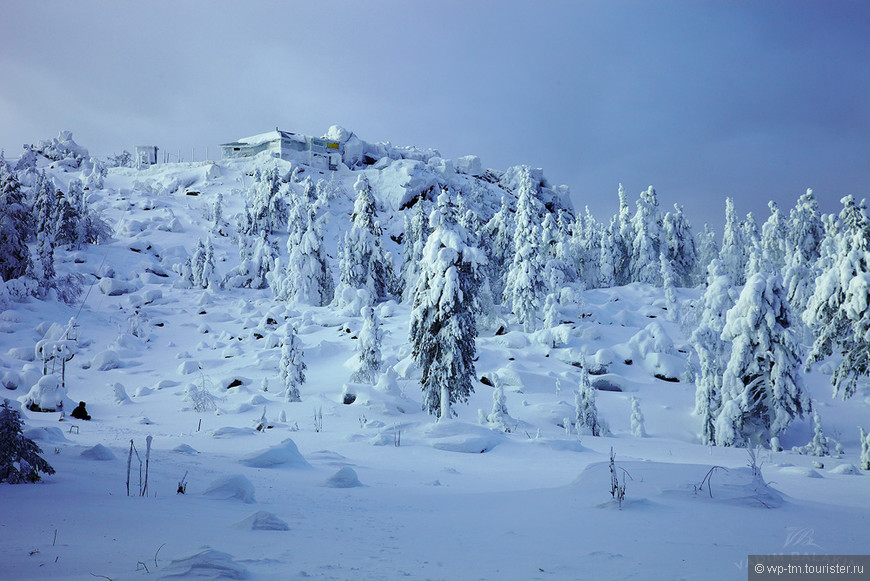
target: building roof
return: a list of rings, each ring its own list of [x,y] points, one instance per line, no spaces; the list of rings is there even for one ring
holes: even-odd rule
[[[221,146],[255,146],[281,139],[285,139],[302,142],[306,141],[305,137],[294,133],[280,130],[276,128],[276,130],[248,137],[245,137],[233,142],[221,144]]]

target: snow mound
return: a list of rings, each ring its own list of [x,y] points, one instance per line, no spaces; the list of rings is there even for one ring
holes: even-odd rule
[[[98,444],[83,451],[80,455],[82,457],[89,460],[100,461],[109,461],[117,459],[113,452],[101,444]]]
[[[788,466],[780,469],[779,472],[783,474],[794,476],[806,477],[811,478],[822,478],[821,474],[820,474],[815,470],[811,468],[800,467],[796,466]]]
[[[140,288],[139,280],[127,281],[107,277],[105,277],[100,280],[99,287],[103,294],[114,297],[135,292]]]
[[[829,473],[834,474],[858,475],[862,475],[860,471],[855,465],[851,464],[841,464],[836,467],[830,470]]]
[[[234,561],[231,555],[205,547],[199,552],[191,556],[171,561],[160,570],[164,573],[163,578],[182,578],[192,577],[212,579],[245,579],[248,575],[247,569]]]
[[[265,511],[259,511],[252,514],[246,518],[234,524],[233,528],[245,530],[258,530],[281,531],[289,530],[287,523],[272,513]]]
[[[189,445],[185,444],[180,444],[174,448],[173,447],[173,451],[177,453],[190,455],[194,455],[199,453],[198,451]]]
[[[121,367],[120,357],[117,351],[111,350],[106,350],[94,356],[90,364],[93,369],[100,371],[107,371]]]
[[[258,432],[252,428],[239,428],[226,426],[215,430],[211,434],[213,438],[224,438],[253,435]]]
[[[208,488],[203,493],[202,495],[213,499],[226,500],[238,499],[247,504],[251,504],[255,502],[254,495],[254,486],[248,479],[241,475],[234,475],[220,478],[212,482]]]
[[[34,441],[57,442],[66,442],[68,441],[60,428],[52,427],[37,427],[35,428],[30,428],[23,431],[23,435],[27,438]]]
[[[351,488],[364,486],[360,481],[356,472],[351,467],[345,466],[340,469],[333,475],[323,483],[323,486],[333,488]]]
[[[256,453],[245,458],[240,461],[243,465],[256,468],[272,468],[280,466],[294,468],[311,468],[310,464],[305,460],[292,439],[288,438],[279,444],[269,448],[264,451]]]
[[[449,421],[440,421],[423,429],[423,436],[433,448],[446,451],[468,453],[484,453],[489,451],[505,440],[505,436],[501,432],[497,432],[481,426],[448,420]]]

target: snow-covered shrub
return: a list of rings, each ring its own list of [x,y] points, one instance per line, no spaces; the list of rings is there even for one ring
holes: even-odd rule
[[[380,328],[380,322],[372,307],[366,306],[361,311],[363,319],[363,326],[358,336],[357,349],[357,354],[359,361],[359,366],[351,377],[351,382],[364,383],[374,383],[380,372],[382,361],[380,348],[383,337],[383,332]]]
[[[818,409],[813,412],[814,435],[812,440],[804,446],[792,448],[794,452],[801,454],[821,457],[831,455],[831,449],[832,445],[836,454],[842,453],[842,446],[832,438],[825,435],[821,425]]]
[[[870,434],[864,431],[863,427],[859,427],[861,446],[860,468],[864,470],[870,470]]]
[[[299,389],[304,383],[306,379],[305,373],[307,366],[305,362],[303,349],[294,329],[288,325],[287,332],[283,342],[279,367],[281,381],[284,389],[284,396],[287,402],[297,402],[301,401]]]
[[[631,417],[631,432],[634,437],[641,438],[646,437],[645,422],[643,414],[640,407],[640,401],[635,395],[631,399],[632,410]]]
[[[59,132],[58,136],[49,140],[42,140],[37,143],[36,150],[46,158],[57,161],[68,159],[75,162],[74,167],[78,167],[82,161],[89,157],[88,150],[76,143],[72,137],[72,132],[65,130]]]
[[[72,411],[73,407],[72,402],[67,396],[67,392],[66,388],[62,386],[60,378],[55,375],[51,374],[44,376],[34,385],[26,396],[21,400],[27,409],[36,412]]]
[[[23,424],[19,410],[15,409],[7,399],[0,406],[0,483],[5,482],[12,484],[31,482],[38,482],[41,478],[39,473],[54,474],[55,470],[40,456],[42,450],[34,441],[24,436],[23,431]]]

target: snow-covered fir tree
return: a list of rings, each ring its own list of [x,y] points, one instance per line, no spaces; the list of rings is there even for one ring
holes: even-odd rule
[[[696,398],[695,413],[702,418],[701,440],[706,446],[715,443],[715,425],[722,403],[722,378],[725,367],[728,344],[720,337],[725,325],[727,312],[735,304],[730,294],[731,283],[718,259],[714,259],[710,264],[708,272],[707,287],[697,306],[699,313],[697,327],[693,333],[690,340],[699,358],[700,367],[696,382]]]
[[[721,248],[719,254],[719,258],[725,273],[735,286],[742,286],[745,282],[746,265],[748,261],[747,246],[744,236],[744,232],[738,219],[735,206],[733,200],[729,196],[726,200],[726,218]]]
[[[863,427],[859,427],[859,432],[861,448],[860,463],[860,468],[863,470],[870,470],[870,433],[866,432]]]
[[[239,244],[240,264],[230,271],[224,281],[224,286],[231,288],[243,288],[262,289],[268,287],[269,274],[278,256],[278,251],[263,230],[258,237],[252,237],[242,233],[239,237]]]
[[[493,402],[490,414],[486,415],[484,419],[488,425],[503,432],[510,433],[515,422],[508,412],[503,385],[496,376],[494,379],[493,394],[492,398]]]
[[[683,212],[682,206],[674,203],[674,212],[667,212],[663,219],[664,242],[667,257],[672,264],[677,278],[677,285],[684,287],[691,286],[698,253],[696,248],[695,239],[690,225]]]
[[[404,218],[405,226],[405,232],[403,240],[403,257],[401,275],[403,286],[403,300],[411,303],[416,288],[416,284],[420,274],[420,262],[422,258],[423,249],[430,233],[429,224],[429,215],[431,211],[431,206],[424,197],[420,195],[414,207],[413,214],[406,213]]]
[[[632,435],[637,438],[643,438],[647,436],[645,428],[645,420],[640,407],[640,401],[636,396],[632,396],[631,401],[632,411],[630,421]]]
[[[246,234],[256,236],[263,230],[268,234],[283,230],[288,220],[288,210],[289,186],[276,169],[261,171],[257,169],[254,174],[254,181],[247,193],[245,212],[239,229]]]
[[[792,448],[792,450],[801,454],[822,457],[830,455],[832,441],[824,433],[821,423],[821,419],[817,409],[813,411],[813,438],[806,446]]]
[[[31,227],[29,223],[29,208],[26,201],[25,195],[15,174],[5,161],[0,161],[0,246],[3,250],[0,254],[0,278],[5,281],[21,277],[30,269],[31,259],[27,241]]]
[[[398,284],[393,271],[392,259],[383,247],[382,240],[382,229],[376,220],[377,214],[371,186],[364,174],[360,174],[354,186],[357,195],[351,219],[352,223],[351,229],[345,235],[339,261],[340,281],[335,293],[336,302],[342,307],[346,289],[366,289],[374,301],[384,301],[396,295]]]
[[[29,483],[38,482],[41,478],[40,473],[54,474],[55,470],[39,455],[43,452],[34,441],[24,436],[20,412],[11,405],[8,399],[4,399],[0,407],[0,483],[6,482],[10,484]]]
[[[825,236],[825,228],[812,189],[808,189],[799,199],[795,207],[790,212],[787,234],[787,254],[800,253],[808,265],[814,264],[820,257],[821,243]]]
[[[279,375],[283,389],[283,396],[287,402],[301,402],[300,389],[306,380],[305,372],[307,368],[304,358],[304,351],[294,328],[288,324],[286,333],[283,342],[279,367]]]
[[[535,329],[537,316],[546,287],[542,272],[542,260],[540,228],[538,219],[542,211],[528,168],[522,169],[515,220],[514,252],[506,278],[504,294],[504,304],[509,306],[526,332],[531,332]]]
[[[866,230],[867,226],[858,220],[852,227],[847,226],[837,241],[837,255],[830,266],[818,277],[813,295],[809,299],[803,319],[815,334],[816,338],[808,362],[813,363],[835,354],[842,354],[842,359],[830,378],[836,394],[841,392],[845,399],[856,393],[858,379],[870,375],[870,294],[870,239]]]
[[[451,418],[453,403],[466,401],[472,392],[475,375],[476,339],[477,334],[475,304],[479,276],[476,272],[487,263],[483,252],[471,245],[468,235],[456,220],[454,207],[448,192],[443,191],[430,217],[431,233],[424,249],[420,275],[414,297],[410,323],[410,341],[414,359],[422,373],[423,408],[441,419]]]
[[[705,280],[708,266],[713,259],[717,259],[719,255],[719,247],[716,238],[715,232],[705,222],[703,231],[698,234],[696,243],[697,253],[697,257],[692,280],[692,284],[697,284]]]
[[[717,442],[726,445],[738,445],[749,442],[766,442],[772,437],[778,437],[789,425],[793,419],[811,411],[811,401],[803,385],[802,370],[802,350],[796,338],[792,323],[793,317],[778,274],[757,273],[748,280],[735,305],[727,314],[721,339],[732,342],[731,354],[723,376],[723,401],[737,403],[741,413],[740,421],[734,427],[739,429],[739,438],[732,442],[716,433]]]
[[[578,436],[585,433],[594,436],[602,436],[608,433],[606,426],[599,417],[596,402],[596,392],[591,383],[585,358],[580,361],[579,384],[578,389],[575,393],[575,426]]]
[[[676,293],[677,277],[673,263],[669,257],[663,251],[659,256],[660,269],[668,320],[677,322],[680,318],[679,306]]]
[[[631,210],[625,190],[621,183],[618,187],[619,209],[617,216],[618,229],[611,229],[611,233],[614,243],[613,249],[614,253],[614,274],[615,284],[621,286],[631,282],[631,276],[630,272],[632,246],[634,238],[634,231],[631,220]]]
[[[323,243],[323,231],[319,220],[315,218],[314,209],[309,209],[302,225],[292,224],[293,242],[288,237],[288,262],[279,286],[275,289],[276,299],[317,306],[324,306],[332,300],[335,286],[327,260],[326,252]],[[296,210],[291,210],[291,219],[296,214]],[[302,207],[302,203],[297,203],[296,207]]]
[[[657,197],[654,189],[651,185],[647,190],[643,191],[637,203],[637,210],[632,220],[632,224],[635,235],[632,244],[630,266],[631,281],[657,285],[661,283],[659,257],[662,234],[662,222]]]
[[[617,269],[615,265],[617,250],[617,245],[614,238],[615,228],[617,224],[615,216],[611,221],[609,228],[605,229],[602,234],[599,257],[599,274],[598,287],[603,288],[609,288],[614,286],[616,281]]]
[[[514,243],[515,223],[507,198],[503,195],[500,208],[484,227],[480,239],[482,243],[481,248],[485,251],[488,258],[488,263],[486,269],[492,292],[495,297],[503,298],[507,273],[514,251]]]
[[[360,365],[351,377],[351,381],[361,383],[374,384],[379,377],[382,365],[381,347],[383,332],[380,328],[380,323],[372,307],[366,306],[361,311],[363,325],[358,337],[356,350]]]
[[[761,248],[765,258],[777,271],[782,272],[785,267],[788,250],[788,221],[775,202],[770,201],[768,205],[771,213],[769,217],[762,226],[761,235]]]

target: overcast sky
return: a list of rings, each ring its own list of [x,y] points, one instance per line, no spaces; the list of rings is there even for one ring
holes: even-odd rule
[[[18,157],[22,143],[33,143],[68,128],[93,155],[106,155],[146,143],[201,159],[218,154],[217,144],[275,128],[317,135],[338,123],[366,140],[435,148],[448,158],[474,153],[486,166],[502,170],[519,163],[542,167],[551,183],[570,185],[575,207],[588,206],[601,221],[617,210],[617,184],[624,183],[632,201],[652,183],[665,210],[680,202],[697,229],[707,220],[721,233],[726,195],[734,197],[740,214],[753,211],[762,223],[772,198],[785,210],[810,186],[826,211],[836,211],[842,195],[870,196],[870,3],[861,1],[617,1],[573,2],[354,0],[260,2],[188,1],[117,2],[5,0],[0,7],[0,145],[9,157]]]

